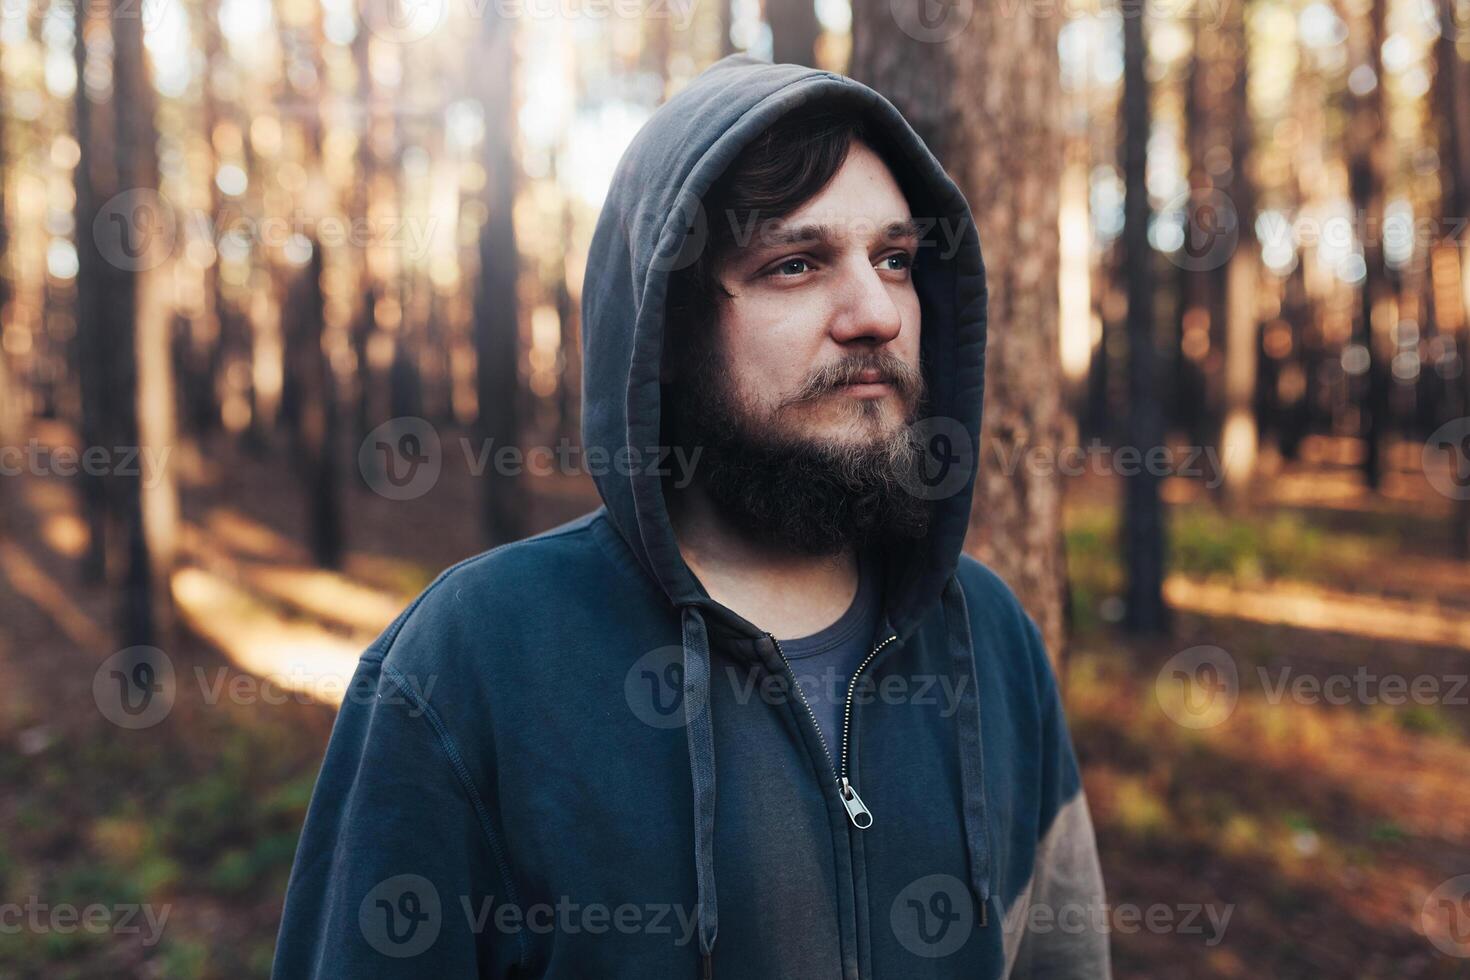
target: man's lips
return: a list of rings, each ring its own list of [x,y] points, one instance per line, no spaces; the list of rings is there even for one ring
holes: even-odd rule
[[[893,384],[883,372],[873,369],[869,369],[858,373],[851,381],[840,386],[837,390],[845,394],[857,397],[877,397],[888,393],[893,390]]]

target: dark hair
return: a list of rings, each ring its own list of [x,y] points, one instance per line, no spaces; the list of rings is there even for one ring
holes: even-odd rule
[[[789,215],[819,193],[842,166],[854,141],[864,144],[891,165],[893,157],[886,142],[873,133],[857,110],[821,106],[789,112],[749,143],[702,198],[709,232],[697,259],[671,276],[666,311],[666,338],[677,352],[713,318],[718,298],[730,295],[720,282],[719,271],[729,255],[739,247],[736,234],[760,227],[761,223]]]

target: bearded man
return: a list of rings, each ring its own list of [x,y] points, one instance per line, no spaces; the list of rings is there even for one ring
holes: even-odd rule
[[[651,117],[620,161],[591,246],[583,295],[585,449],[628,463],[634,447],[663,446],[694,462],[692,480],[672,481],[660,465],[610,466],[594,474],[604,506],[572,523],[467,560],[445,572],[367,649],[334,731],[294,865],[276,959],[278,977],[848,978],[1108,977],[1104,897],[1091,824],[1054,679],[1038,631],[1002,581],[964,553],[983,396],[986,292],[979,243],[965,199],[899,113],[875,91],[841,75],[733,56],[716,64]]]

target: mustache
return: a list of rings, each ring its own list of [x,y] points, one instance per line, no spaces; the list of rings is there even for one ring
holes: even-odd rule
[[[820,367],[812,372],[797,391],[783,400],[778,409],[800,404],[818,399],[841,387],[859,382],[864,372],[877,372],[879,381],[891,384],[906,404],[915,404],[922,398],[925,385],[921,369],[907,363],[893,353],[886,351],[875,351],[845,357]]]

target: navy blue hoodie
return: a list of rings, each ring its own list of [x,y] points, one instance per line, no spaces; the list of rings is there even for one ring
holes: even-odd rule
[[[734,56],[717,63],[654,114],[620,161],[591,245],[584,291],[584,443],[604,506],[568,524],[467,560],[442,573],[364,653],[330,739],[293,868],[274,965],[281,980],[386,977],[877,979],[1108,976],[1103,897],[1093,835],[1053,676],[1037,630],[1004,583],[961,550],[970,515],[983,392],[987,292],[979,243],[965,199],[894,107],[871,89],[837,74]],[[961,475],[936,496],[929,535],[887,555],[883,627],[851,693],[844,744],[828,745],[794,687],[779,647],[766,631],[711,599],[680,556],[665,506],[660,468],[642,454],[661,443],[660,372],[668,278],[702,241],[701,197],[744,146],[786,112],[818,103],[855,108],[896,147],[895,175],[927,233],[913,273],[922,309],[922,355],[936,434]]]

